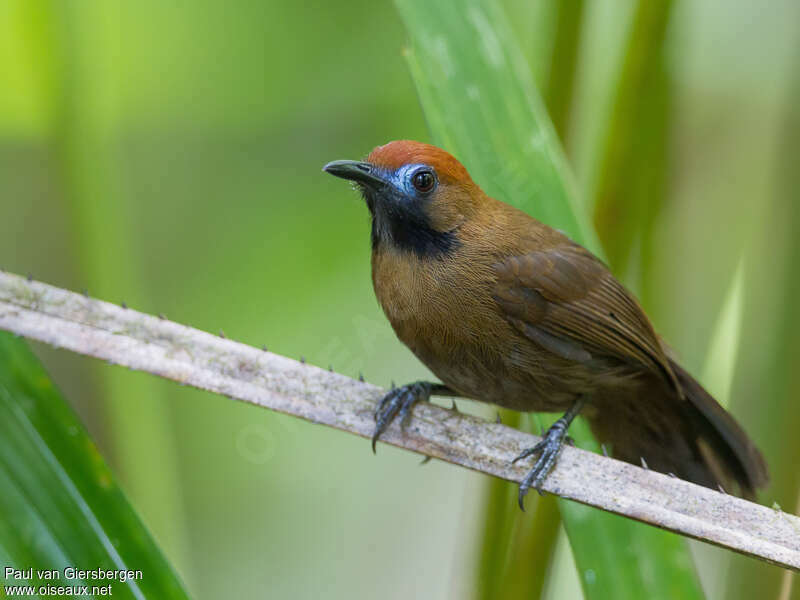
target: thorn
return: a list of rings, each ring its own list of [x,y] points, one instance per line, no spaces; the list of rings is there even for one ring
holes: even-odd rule
[[[726,494],[727,496],[727,493],[723,486],[722,485],[718,483],[717,488],[718,486],[718,490],[723,494]]]
[[[224,338],[226,338],[226,336],[223,330],[221,328],[219,331],[219,337]]]
[[[163,313],[159,313],[158,316],[159,319],[161,320],[165,320],[166,318],[166,317]]]
[[[123,309],[127,309],[128,307],[125,301],[122,301],[121,304],[121,308]]]
[[[421,462],[420,461],[419,466],[422,466],[426,464],[430,461],[432,457],[430,456],[425,456]]]
[[[29,283],[33,281],[33,277],[31,273],[28,273],[26,277],[27,281]]]
[[[679,477],[672,472],[668,472],[668,476],[669,476],[676,479]]]
[[[306,363],[306,361],[305,357],[301,355],[300,358],[301,365]]]
[[[609,456],[608,451],[606,446],[605,444],[601,444],[601,449],[603,454],[607,459]]]
[[[365,382],[364,376],[362,372],[359,372],[358,380],[361,382]]]
[[[645,470],[649,470],[649,468],[644,458],[645,457],[640,457],[641,465]]]
[[[452,399],[452,403],[451,410],[452,410],[456,412],[460,412],[454,399]]]
[[[502,420],[499,411],[496,414],[496,418],[495,423],[500,424],[502,424]]]

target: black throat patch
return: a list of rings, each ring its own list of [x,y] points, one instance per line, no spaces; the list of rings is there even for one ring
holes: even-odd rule
[[[399,209],[382,199],[372,190],[365,190],[365,199],[372,217],[371,232],[371,241],[373,250],[383,245],[412,253],[421,258],[442,258],[457,249],[461,244],[454,231],[441,232],[432,228],[424,212],[418,207]]]
[[[435,230],[428,225],[393,215],[377,215],[373,213],[372,218],[371,240],[373,249],[383,244],[391,245],[398,249],[411,252],[421,258],[442,258],[448,255],[459,247],[461,243],[453,231],[441,232]]]

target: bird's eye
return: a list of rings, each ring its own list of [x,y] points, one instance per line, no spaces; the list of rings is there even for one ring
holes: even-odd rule
[[[412,184],[416,190],[422,193],[430,192],[434,187],[436,183],[436,179],[432,171],[425,169],[420,169],[412,176]]]

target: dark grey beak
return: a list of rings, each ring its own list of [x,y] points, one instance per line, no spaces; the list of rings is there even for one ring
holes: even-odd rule
[[[388,184],[381,175],[380,170],[370,163],[347,160],[339,160],[328,163],[323,167],[323,171],[340,178],[350,180],[370,187],[376,189]]]

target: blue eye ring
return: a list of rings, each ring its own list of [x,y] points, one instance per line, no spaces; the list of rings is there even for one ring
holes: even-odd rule
[[[420,167],[411,174],[411,184],[417,192],[425,194],[430,193],[437,186],[437,180],[434,170],[428,167]]]

